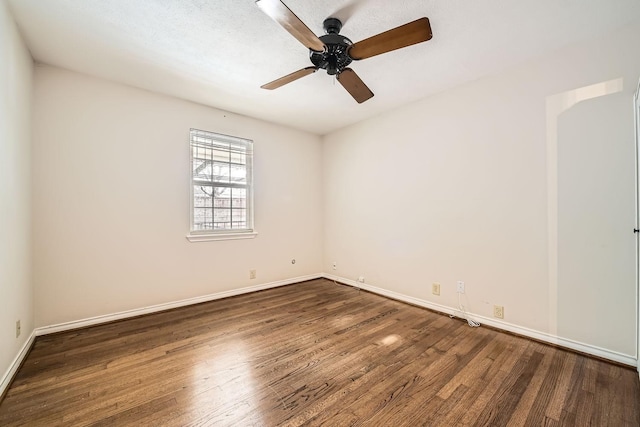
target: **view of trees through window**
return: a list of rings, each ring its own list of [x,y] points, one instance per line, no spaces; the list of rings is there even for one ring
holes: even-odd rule
[[[247,230],[252,229],[250,210],[251,191],[252,141],[191,129],[192,196],[192,231]]]

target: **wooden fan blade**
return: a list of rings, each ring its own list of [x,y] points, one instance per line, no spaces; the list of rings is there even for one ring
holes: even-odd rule
[[[284,85],[292,82],[300,78],[313,73],[318,69],[314,67],[307,67],[287,75],[264,85],[260,88],[271,90],[278,88]]]
[[[432,32],[428,18],[424,17],[417,20],[371,37],[353,44],[348,51],[349,56],[355,60],[359,60],[364,59],[422,42],[432,39]]]
[[[261,9],[265,13],[283,27],[287,31],[309,49],[320,52],[324,51],[325,47],[324,43],[289,9],[286,5],[279,0],[257,0],[256,3]]]
[[[337,79],[358,103],[362,103],[375,95],[372,92],[352,69],[347,68],[337,75]]]

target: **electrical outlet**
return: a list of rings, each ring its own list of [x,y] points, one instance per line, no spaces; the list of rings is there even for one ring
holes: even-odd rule
[[[333,271],[334,270],[338,269],[337,268],[337,263],[335,260],[332,264]]]
[[[358,282],[363,283],[365,282],[365,280],[364,276],[359,276],[358,278]]]
[[[501,306],[494,305],[494,317],[502,319],[504,318],[504,308],[505,307]]]
[[[465,285],[463,281],[457,281],[457,292],[460,293],[465,293]]]
[[[18,338],[20,336],[21,332],[21,322],[22,321],[18,320],[16,322],[16,338]]]
[[[249,271],[249,279],[256,279],[256,270],[254,269]]]
[[[440,295],[440,284],[438,283],[433,283],[432,286],[432,294],[436,295]]]

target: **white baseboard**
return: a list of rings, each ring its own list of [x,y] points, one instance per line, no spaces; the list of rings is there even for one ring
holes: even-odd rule
[[[494,319],[471,313],[468,313],[470,317],[479,322],[495,328],[511,332],[520,335],[602,358],[624,364],[629,366],[638,367],[638,361],[635,357],[599,347],[564,338]],[[325,273],[322,277],[339,282],[397,300],[451,315],[459,313],[457,309],[420,299],[352,280]]]
[[[32,331],[31,335],[27,339],[14,359],[2,377],[0,381],[0,396],[2,396],[8,387],[10,385],[11,381],[21,365],[24,359],[27,355],[34,341],[36,336],[35,331]]]
[[[321,278],[323,274],[314,274],[262,284],[242,288],[176,301],[135,309],[67,322],[36,328],[34,332],[38,336],[91,326],[109,322],[138,316],[180,307],[201,303],[234,296],[268,289],[287,285],[310,280]]]

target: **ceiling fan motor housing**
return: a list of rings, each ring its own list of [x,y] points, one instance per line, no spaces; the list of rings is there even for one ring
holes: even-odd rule
[[[322,23],[327,34],[319,37],[326,47],[325,51],[321,52],[310,50],[310,60],[315,66],[326,70],[329,75],[336,75],[343,71],[352,61],[351,57],[347,53],[348,48],[353,44],[351,40],[339,34],[342,25],[341,21],[336,18],[328,18]]]

